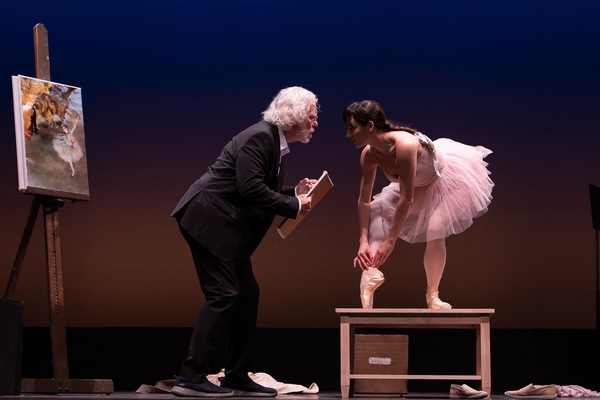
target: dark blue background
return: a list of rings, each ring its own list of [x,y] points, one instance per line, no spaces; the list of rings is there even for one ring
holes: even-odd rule
[[[262,326],[335,326],[334,307],[358,306],[358,272],[351,268],[357,237],[355,206],[359,176],[357,150],[348,142],[340,115],[346,104],[369,97],[382,103],[390,119],[414,126],[433,138],[448,137],[470,144],[481,144],[495,151],[488,159],[496,186],[491,209],[468,232],[448,240],[448,268],[442,284],[443,296],[457,307],[489,307],[498,310],[493,322],[502,327],[592,327],[595,321],[595,250],[587,184],[600,185],[599,137],[600,3],[592,0],[499,1],[385,0],[279,1],[3,1],[0,5],[0,170],[1,220],[0,285],[7,281],[31,198],[18,192],[10,75],[34,75],[32,27],[41,22],[48,29],[52,81],[82,87],[91,202],[67,204],[61,212],[66,295],[70,325],[190,325],[201,298],[189,255],[169,214],[182,193],[205,170],[231,136],[255,121],[280,88],[301,84],[319,95],[322,111],[315,136],[308,146],[293,145],[286,167],[288,183],[329,170],[336,187],[293,236],[283,241],[271,232],[253,259],[263,289],[260,320]],[[424,279],[421,265],[422,247],[400,244],[384,270],[389,281],[378,293],[379,307],[423,307]],[[27,303],[26,324],[44,325],[43,238],[39,231],[33,238],[16,295]]]

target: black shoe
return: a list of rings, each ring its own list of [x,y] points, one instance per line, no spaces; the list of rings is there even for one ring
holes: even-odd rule
[[[233,390],[218,386],[208,381],[206,381],[199,383],[195,383],[184,381],[178,377],[171,391],[172,394],[184,397],[233,397]]]
[[[226,378],[221,381],[221,388],[227,388],[232,389],[234,396],[239,397],[276,397],[278,393],[276,389],[271,388],[263,386],[252,381],[248,382],[238,383],[230,381]]]

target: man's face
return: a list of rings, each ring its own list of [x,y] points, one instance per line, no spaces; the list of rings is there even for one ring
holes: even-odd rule
[[[308,143],[312,137],[312,134],[318,125],[317,121],[318,117],[316,103],[313,102],[310,107],[310,111],[305,119],[299,123],[293,126],[289,131],[285,133],[286,139],[289,143],[297,141],[304,143]]]

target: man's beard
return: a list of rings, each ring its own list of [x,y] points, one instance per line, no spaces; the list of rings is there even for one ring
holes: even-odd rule
[[[303,143],[308,143],[312,137],[312,133],[315,131],[312,129],[310,129],[304,136],[303,134],[303,139],[300,141]]]

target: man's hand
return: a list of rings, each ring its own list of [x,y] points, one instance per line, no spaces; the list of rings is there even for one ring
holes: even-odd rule
[[[297,197],[300,199],[301,207],[299,214],[302,215],[306,215],[310,210],[312,206],[312,193],[310,196],[306,196],[306,194],[299,194]]]
[[[297,195],[305,194],[309,192],[309,190],[318,182],[316,181],[318,180],[314,179],[305,178],[300,181],[296,187],[296,191]]]

